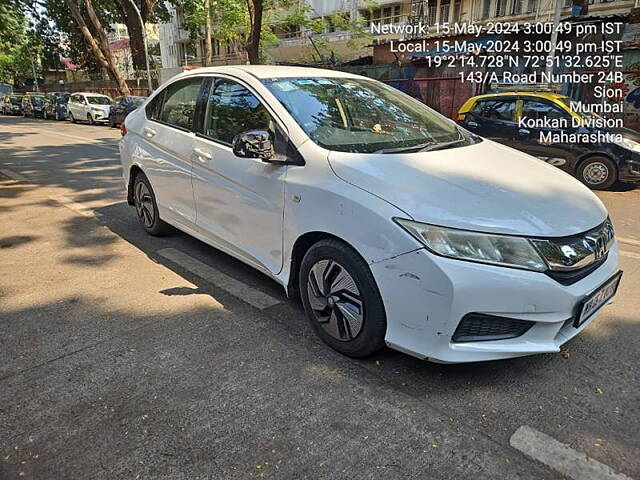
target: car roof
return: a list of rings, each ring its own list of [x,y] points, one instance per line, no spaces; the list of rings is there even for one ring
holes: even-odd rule
[[[537,98],[542,98],[550,100],[557,100],[563,98],[568,98],[564,95],[550,92],[523,91],[516,91],[496,93],[485,94],[473,97],[474,101],[475,100],[485,99],[494,97],[515,96],[527,96]]]
[[[334,70],[310,67],[289,66],[267,65],[234,65],[232,66],[206,67],[190,70],[185,76],[204,74],[210,74],[223,73],[232,74],[241,71],[249,74],[259,79],[287,77],[324,77],[347,78],[358,78],[359,76],[350,73]]]

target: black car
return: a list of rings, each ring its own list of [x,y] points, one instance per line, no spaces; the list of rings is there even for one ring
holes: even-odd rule
[[[70,95],[69,93],[61,92],[53,92],[45,95],[44,100],[44,110],[43,117],[46,119],[65,120],[68,114],[67,105]]]
[[[10,115],[22,115],[22,95],[16,94],[9,94],[4,96],[3,100],[0,106],[3,114]]]
[[[147,97],[139,96],[124,96],[116,98],[110,108],[109,118],[108,122],[110,127],[115,127],[123,122],[128,114],[133,111],[145,101]]]
[[[22,108],[24,117],[31,117],[35,118],[44,116],[44,96],[37,94],[25,94],[22,100]]]
[[[601,190],[611,187],[617,180],[632,183],[640,183],[640,134],[633,130],[617,126],[613,120],[603,118],[593,113],[575,110],[573,101],[568,97],[552,93],[526,91],[482,95],[468,99],[458,112],[457,120],[463,127],[477,134],[522,151],[547,162],[573,175],[590,188]]]

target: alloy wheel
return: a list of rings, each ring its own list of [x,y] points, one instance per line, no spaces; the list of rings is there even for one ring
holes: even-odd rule
[[[597,185],[601,184],[605,182],[609,176],[609,169],[604,163],[600,162],[593,162],[586,166],[583,173],[585,179],[588,183],[593,185]]]
[[[155,209],[149,188],[147,186],[144,182],[138,182],[135,191],[135,205],[137,213],[141,221],[146,228],[151,228],[155,219]]]
[[[308,273],[307,287],[309,303],[314,316],[323,329],[332,337],[341,341],[349,341],[355,339],[362,329],[364,320],[364,306],[360,292],[351,274],[340,264],[333,260],[324,259],[315,263]]]

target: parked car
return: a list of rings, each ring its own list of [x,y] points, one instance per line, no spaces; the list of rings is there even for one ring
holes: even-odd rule
[[[109,116],[109,110],[112,103],[111,98],[105,95],[92,93],[72,93],[68,102],[68,115],[70,120],[74,123],[81,121],[85,121],[92,125],[96,123],[107,123]]]
[[[199,69],[174,77],[124,120],[120,150],[128,202],[134,207],[142,227],[151,235],[163,235],[171,225],[245,262],[283,285],[289,295],[299,293],[308,319],[319,336],[335,350],[356,358],[370,354],[386,345],[420,358],[443,362],[465,362],[507,358],[554,351],[589,325],[614,295],[620,279],[617,244],[605,206],[587,187],[556,169],[525,154],[473,134],[396,89],[371,79],[339,71],[294,67],[245,65]]]
[[[3,97],[1,108],[3,113],[7,115],[22,115],[22,95],[16,94],[8,94]]]
[[[44,118],[47,119],[63,120],[67,118],[68,111],[67,106],[70,94],[65,92],[53,92],[45,95],[44,108]]]
[[[603,120],[598,114],[579,112],[572,108],[572,100],[566,96],[544,92],[504,92],[473,97],[466,101],[460,109],[457,118],[458,123],[470,131],[517,149],[543,160],[573,175],[592,189],[608,189],[618,180],[625,182],[640,182],[640,133],[624,128],[607,128],[602,126]],[[619,134],[621,141],[611,141],[600,134]],[[587,141],[574,141],[574,134],[579,134],[581,139],[586,135]],[[557,137],[557,141],[550,141],[544,136]]]
[[[129,113],[130,113],[140,106],[145,101],[147,97],[141,96],[122,96],[115,98],[110,108],[109,118],[108,120],[109,126],[113,128],[121,124]]]
[[[22,111],[24,117],[31,117],[35,118],[39,117],[43,117],[44,108],[44,98],[41,94],[36,94],[28,93],[23,96],[22,101]]]

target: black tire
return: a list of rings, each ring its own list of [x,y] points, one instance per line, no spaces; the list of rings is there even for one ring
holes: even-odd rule
[[[368,356],[383,348],[386,329],[386,316],[383,303],[374,278],[367,264],[355,250],[341,241],[326,238],[314,244],[305,254],[300,267],[299,276],[299,286],[301,299],[308,318],[319,337],[332,348],[345,355],[356,358]],[[313,283],[319,272],[324,284]]]
[[[110,128],[116,128],[116,124],[115,123],[111,118],[112,117],[109,117],[108,124]]]
[[[60,117],[59,112],[56,108],[55,115],[55,121],[60,121]]]
[[[95,122],[91,114],[89,112],[87,115],[87,121],[89,124],[90,125],[95,125]]]
[[[69,119],[71,122],[72,123],[77,123],[77,122],[74,116],[70,111],[69,113]]]
[[[47,114],[45,109],[45,111],[43,113],[43,120],[48,120]]]
[[[140,171],[136,177],[133,184],[134,192],[133,190],[134,203],[139,221],[146,232],[151,235],[156,236],[164,236],[170,229],[169,225],[160,219],[159,212],[156,200],[155,194],[147,177]]]
[[[611,187],[617,181],[617,168],[613,161],[606,157],[602,156],[593,156],[581,162],[578,167],[576,173],[577,178],[588,187],[595,190],[605,190]]]

